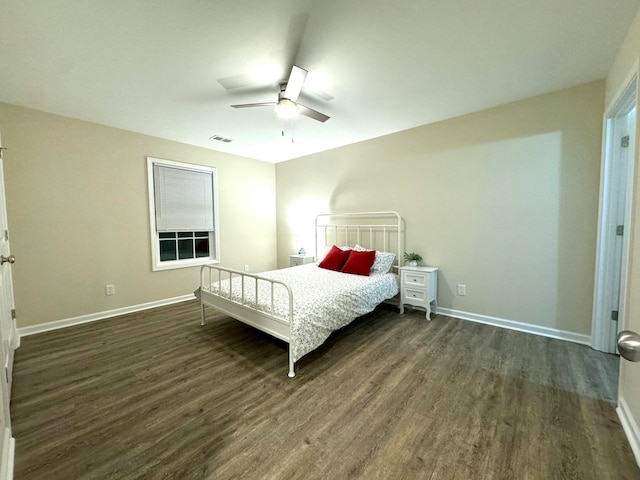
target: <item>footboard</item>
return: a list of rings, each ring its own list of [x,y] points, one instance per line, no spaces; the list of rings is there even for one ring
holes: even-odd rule
[[[291,342],[291,324],[293,317],[293,296],[290,287],[284,282],[245,272],[213,265],[204,265],[201,269],[200,291],[201,309],[201,325],[205,325],[205,306],[210,306],[234,318],[263,331],[289,344],[289,377],[295,376]],[[276,284],[284,288],[285,294],[276,295]]]

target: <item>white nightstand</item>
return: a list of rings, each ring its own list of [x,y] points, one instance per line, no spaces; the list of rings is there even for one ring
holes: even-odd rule
[[[426,309],[426,319],[431,320],[430,316],[432,311],[431,304],[434,305],[433,312],[437,307],[437,274],[438,268],[434,267],[418,266],[412,267],[410,266],[400,267],[400,276],[401,282],[400,289],[401,293],[400,308],[400,314],[404,313],[404,304],[420,307]]]
[[[290,261],[290,267],[298,266],[314,262],[314,257],[312,256],[293,255],[289,255]]]

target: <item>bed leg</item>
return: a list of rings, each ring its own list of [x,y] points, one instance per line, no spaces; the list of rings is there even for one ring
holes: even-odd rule
[[[201,326],[204,326],[205,324],[205,306],[202,302],[201,304]]]
[[[292,356],[291,346],[289,346],[289,370],[288,377],[292,378],[295,377],[295,364],[293,360],[293,354]]]

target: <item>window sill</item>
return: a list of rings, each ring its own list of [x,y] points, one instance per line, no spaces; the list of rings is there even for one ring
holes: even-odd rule
[[[158,271],[171,270],[175,269],[197,267],[208,264],[218,264],[221,262],[217,259],[205,258],[200,259],[176,261],[165,262],[158,264],[152,266],[152,271]]]

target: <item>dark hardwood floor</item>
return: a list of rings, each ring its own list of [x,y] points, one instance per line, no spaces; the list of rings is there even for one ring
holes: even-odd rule
[[[426,323],[423,314],[410,311],[402,316],[386,305],[333,335],[321,348],[298,361],[296,379],[287,378],[286,346],[262,333],[208,309],[208,325],[200,327],[198,304],[193,301],[23,338],[15,359],[12,405],[13,430],[16,440],[16,480],[137,479],[544,479],[640,479],[640,473],[616,415],[617,357],[596,352],[584,346],[439,316]]]

